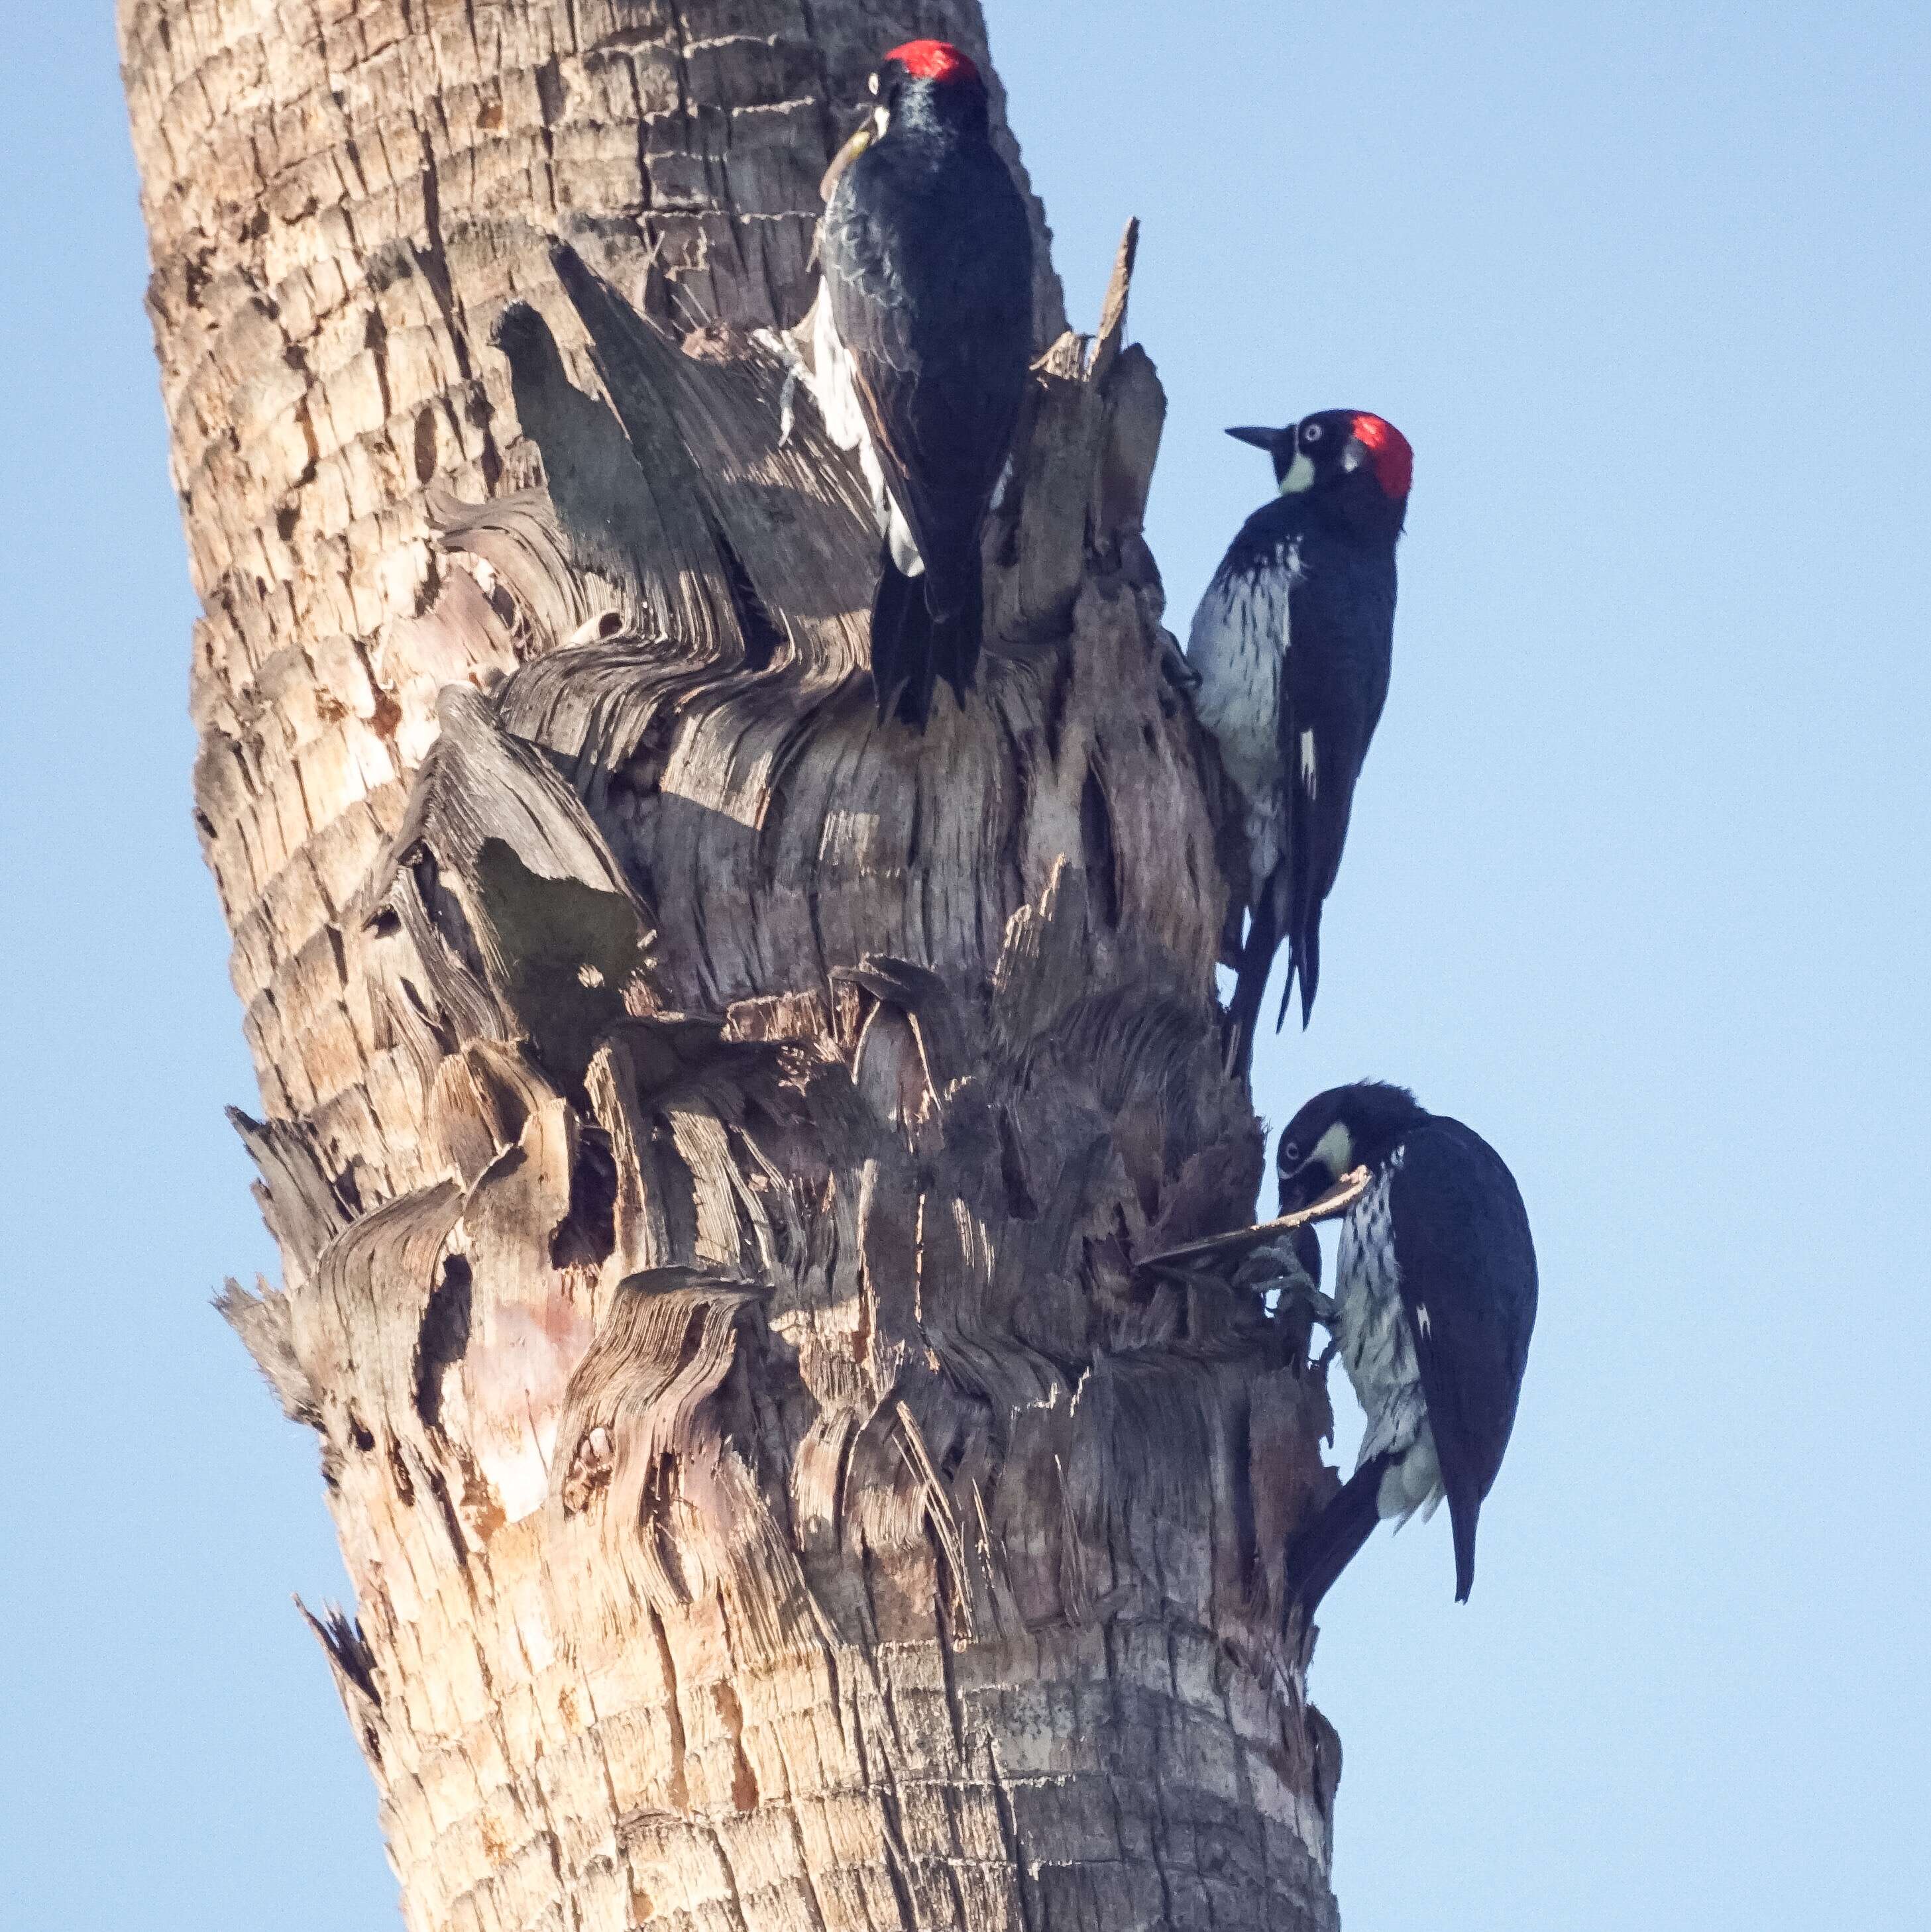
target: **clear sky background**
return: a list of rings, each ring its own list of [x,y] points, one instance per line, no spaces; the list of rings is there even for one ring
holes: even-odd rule
[[[1484,1523],[1476,1594],[1456,1609],[1446,1519],[1374,1542],[1330,1598],[1312,1688],[1344,1738],[1335,1880],[1354,1932],[1920,1932],[1930,1887],[1927,1613],[1926,950],[1931,24],[1922,4],[1164,4],[989,1],[996,49],[1076,316],[1091,326],[1122,219],[1146,222],[1133,317],[1173,401],[1152,526],[1179,631],[1234,526],[1267,492],[1265,460],[1218,430],[1343,404],[1387,414],[1418,451],[1392,694],[1326,922],[1315,1025],[1263,1049],[1262,1104],[1277,1123],[1310,1091],[1366,1072],[1401,1079],[1493,1140],[1520,1178],[1539,1238],[1544,1298],[1519,1426]],[[188,590],[142,292],[146,268],[106,0],[15,10],[0,70],[0,960],[7,1369],[0,1407],[0,1924],[357,1932],[396,1922],[367,1778],[290,1594],[342,1590],[309,1436],[284,1422],[206,1302],[224,1274],[275,1268],[221,1105],[255,1102],[216,905],[188,821]]]

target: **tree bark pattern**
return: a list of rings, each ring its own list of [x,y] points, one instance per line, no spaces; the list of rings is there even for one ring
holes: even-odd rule
[[[1133,1258],[1249,1219],[1261,1147],[1245,1090],[1222,1073],[1213,976],[1228,904],[1218,768],[1167,677],[1159,581],[1139,532],[1164,404],[1150,362],[1123,341],[1127,260],[1095,338],[1061,334],[1057,285],[1042,271],[1043,353],[1011,489],[987,538],[992,650],[974,699],[917,740],[873,720],[863,646],[876,539],[852,468],[823,438],[799,358],[818,175],[878,49],[919,31],[985,52],[976,8],[785,1],[123,0],[122,42],[155,265],[151,300],[196,586],[197,815],[227,911],[266,1118],[240,1117],[285,1278],[224,1302],[289,1414],[314,1430],[357,1604],[316,1622],[373,1773],[409,1921],[416,1928],[1326,1927],[1334,1736],[1305,1701],[1304,1640],[1283,1628],[1279,1561],[1289,1530],[1332,1485],[1317,1451],[1328,1410],[1300,1329],[1221,1284],[1149,1280]]]

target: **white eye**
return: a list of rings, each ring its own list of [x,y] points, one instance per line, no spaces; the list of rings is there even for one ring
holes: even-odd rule
[[[1300,1165],[1301,1156],[1298,1144],[1290,1142],[1281,1148],[1278,1164],[1285,1168],[1292,1168]]]
[[[1322,426],[1317,424],[1310,424],[1303,428],[1299,433],[1299,440],[1304,446],[1316,443],[1321,440],[1323,432]]]

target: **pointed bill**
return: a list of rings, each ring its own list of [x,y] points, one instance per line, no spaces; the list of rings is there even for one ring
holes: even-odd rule
[[[828,204],[841,175],[876,139],[876,128],[869,119],[848,140],[835,156],[821,179],[820,190],[821,200]]]

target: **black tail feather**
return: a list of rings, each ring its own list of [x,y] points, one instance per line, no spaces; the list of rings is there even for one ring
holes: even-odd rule
[[[1253,912],[1236,968],[1236,988],[1230,1004],[1226,1064],[1229,1072],[1248,1072],[1266,986],[1280,938],[1271,886]]]
[[[926,677],[927,700],[938,677],[944,679],[962,707],[968,692],[973,688],[982,644],[983,620],[983,586],[976,566],[966,579],[950,608],[932,616],[929,666]]]
[[[1383,1454],[1363,1465],[1325,1507],[1320,1515],[1290,1543],[1287,1557],[1286,1582],[1289,1601],[1304,1621],[1311,1618],[1330,1587],[1365,1545],[1380,1520],[1378,1501],[1380,1483],[1391,1459]]]
[[[1319,978],[1319,933],[1324,892],[1316,876],[1312,801],[1299,797],[1298,791],[1290,824],[1287,861],[1289,877],[1284,922],[1290,949],[1290,968],[1276,1022],[1277,1031],[1284,1024],[1293,989],[1299,982],[1304,1030],[1309,1022]]]
[[[916,730],[923,731],[938,682],[942,676],[962,703],[973,684],[981,650],[983,623],[983,586],[976,568],[966,574],[943,614],[934,614],[929,602],[932,586],[929,574],[908,578],[896,568],[887,550],[883,557],[872,613],[871,662],[880,719],[891,713]]]
[[[1456,1602],[1466,1602],[1471,1593],[1474,1570],[1476,1536],[1480,1505],[1479,1498],[1472,1495],[1464,1504],[1451,1496],[1449,1502],[1456,1568]]]
[[[896,708],[902,716],[909,706],[921,728],[929,712],[932,686],[929,673],[931,625],[922,579],[908,577],[897,570],[887,552],[883,556],[871,615],[870,659],[880,721]]]
[[[1284,1023],[1294,986],[1299,984],[1304,1030],[1308,1025],[1320,976],[1320,902],[1312,906],[1304,926],[1290,938],[1290,970],[1276,1022],[1277,1032]]]

